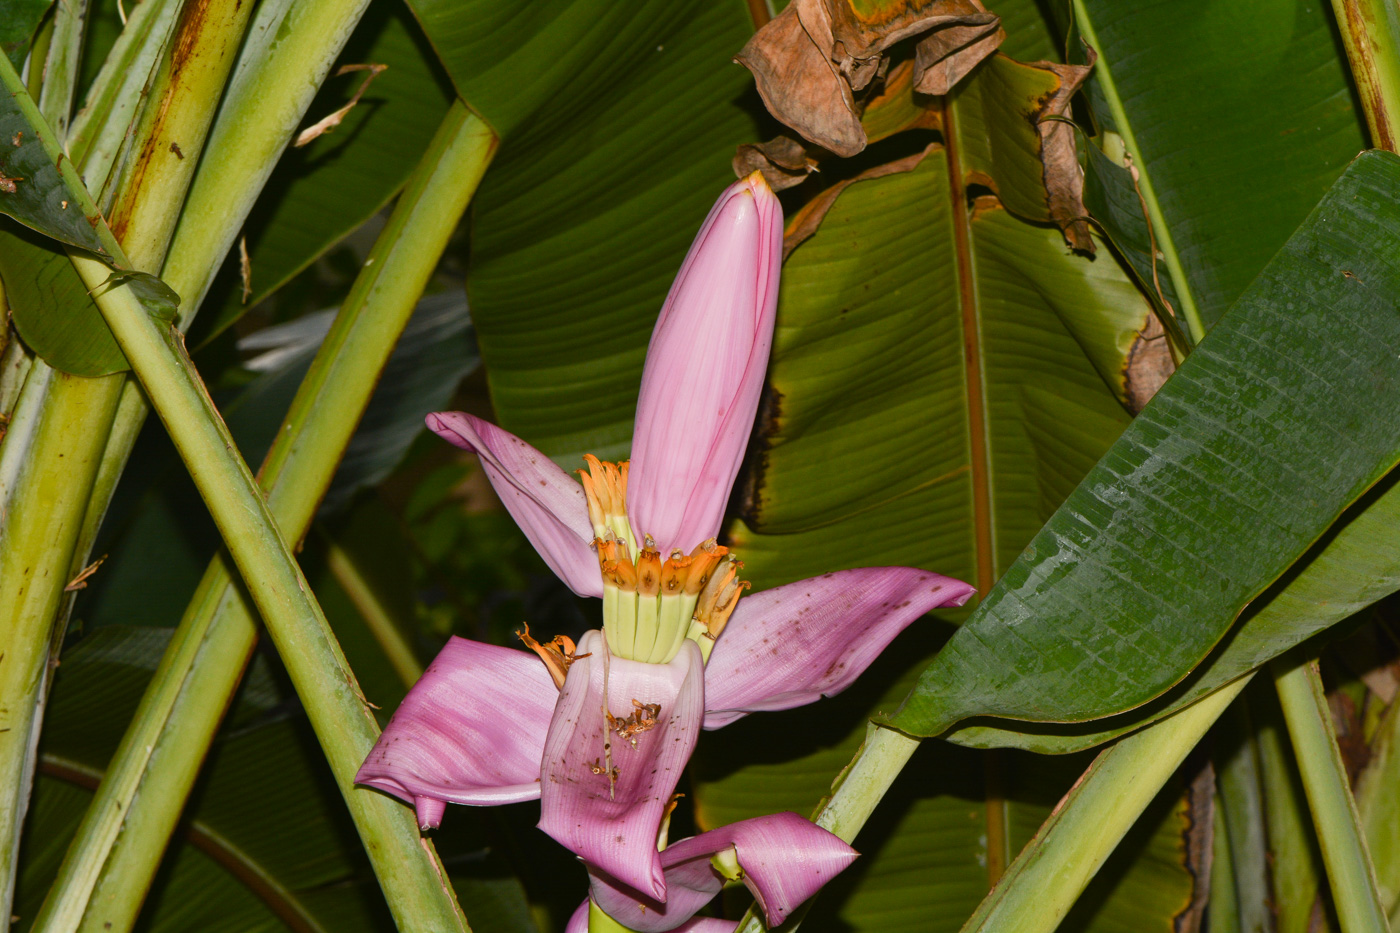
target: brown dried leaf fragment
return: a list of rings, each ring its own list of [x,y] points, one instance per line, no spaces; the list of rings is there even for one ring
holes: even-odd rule
[[[1149,312],[1142,327],[1129,349],[1124,366],[1124,392],[1129,410],[1135,415],[1142,410],[1175,370],[1175,365],[1164,329],[1156,314]]]
[[[810,141],[840,156],[852,156],[865,148],[865,137],[851,88],[837,72],[826,51],[834,44],[823,0],[794,0],[785,10],[755,34],[734,59],[752,72],[760,95],[771,114]]]
[[[773,191],[779,191],[798,185],[805,181],[810,173],[818,171],[817,161],[809,155],[800,143],[788,136],[779,136],[767,142],[756,144],[741,144],[738,148],[732,162],[736,177],[743,178],[758,170]]]
[[[252,293],[251,280],[251,262],[247,247],[246,236],[241,236],[239,242],[240,273],[241,285],[241,303],[246,305]]]
[[[942,149],[941,144],[935,143],[925,148],[922,152],[870,169],[852,178],[839,182],[823,191],[810,201],[793,216],[786,229],[784,239],[784,261],[794,249],[818,230],[825,216],[845,189],[858,182],[913,170],[929,155]]]
[[[345,105],[299,133],[292,145],[296,148],[302,147],[337,127],[359,101],[374,79],[389,66],[384,64],[351,64],[342,66],[334,73],[337,77],[351,72],[362,71],[369,72],[349,102]]]
[[[844,158],[854,155],[866,147],[866,135],[860,124],[862,108],[855,95],[871,86],[890,67],[886,52],[897,42],[927,33],[932,34],[920,44],[913,75],[916,88],[925,92],[925,85],[949,87],[999,45],[1003,36],[997,16],[986,11],[977,0],[893,0],[867,16],[856,11],[849,0],[794,0],[781,14],[757,32],[735,59],[753,72],[760,95],[773,115],[808,140]],[[950,56],[954,60],[945,66],[941,62]]]
[[[1084,65],[1066,65],[1048,62],[1037,62],[1032,65],[1054,72],[1060,79],[1059,88],[1041,110],[1038,126],[1042,141],[1042,158],[1049,213],[1052,220],[1058,224],[1072,248],[1093,254],[1094,248],[1087,220],[1088,212],[1083,203],[1083,173],[1076,154],[1076,138],[1074,126],[1063,119],[1068,114],[1071,100],[1083,85],[1093,67],[1097,55],[1092,48],[1087,48],[1088,62]]]
[[[107,559],[107,555],[104,555],[85,567],[64,587],[63,592],[74,592],[86,588],[89,579]]]
[[[990,23],[969,23],[952,25],[936,30],[916,46],[915,55],[916,90],[921,93],[940,96],[945,95],[980,62],[997,50],[1006,36],[996,18],[992,17]],[[981,5],[974,2],[968,5],[981,9]]]

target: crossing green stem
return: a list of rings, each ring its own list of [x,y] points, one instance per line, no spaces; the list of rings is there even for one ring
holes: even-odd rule
[[[1388,933],[1389,927],[1381,903],[1372,864],[1331,721],[1331,715],[1315,663],[1281,659],[1270,665],[1317,835],[1342,933]]]
[[[35,931],[121,931],[130,929],[223,714],[238,683],[257,636],[254,614],[232,579],[226,554],[212,561],[94,798],[35,926]],[[451,109],[397,205],[305,379],[260,473],[270,509],[289,540],[301,540],[387,359],[495,149],[495,138],[483,123],[458,102]],[[419,850],[417,829],[407,808],[368,791],[351,789],[349,782],[378,730],[358,734],[359,746],[333,767],[349,798],[407,821],[414,850]],[[421,915],[399,915],[403,929],[449,929],[443,918]],[[354,718],[374,723],[353,695]],[[349,684],[332,671],[332,687],[338,690]],[[422,894],[400,890],[400,903]]]

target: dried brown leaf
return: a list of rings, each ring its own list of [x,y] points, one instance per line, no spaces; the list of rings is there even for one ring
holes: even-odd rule
[[[817,163],[800,143],[788,136],[779,136],[767,142],[758,144],[743,144],[738,147],[732,163],[736,177],[743,178],[756,170],[760,172],[772,190],[777,191],[795,186],[805,181],[809,174],[818,170]]]
[[[1182,768],[1185,775],[1195,774],[1186,785],[1185,792],[1184,825],[1182,833],[1182,853],[1185,867],[1192,880],[1192,896],[1186,907],[1173,918],[1173,933],[1198,933],[1209,903],[1214,837],[1214,803],[1216,787],[1216,777],[1209,755],[1203,753],[1207,750],[1199,747]]]
[[[986,10],[977,0],[907,0],[903,3],[890,3],[865,15],[856,12],[849,0],[824,0],[833,41],[831,57],[843,75],[850,76],[853,88],[859,89],[867,85],[872,63],[891,47],[902,40],[929,32],[961,27],[974,31],[978,35],[997,30],[999,18]],[[969,44],[975,36],[970,35],[967,39],[949,48],[950,52]]]
[[[928,156],[943,149],[940,143],[933,143],[919,153],[873,168],[835,184],[821,192],[797,212],[790,221],[786,229],[784,239],[784,261],[800,243],[812,236],[819,228],[824,218],[842,192],[851,185],[861,181],[912,171]]]
[[[809,18],[829,45],[829,27],[822,34],[821,25],[826,14],[820,0],[795,0],[784,11],[755,34],[734,59],[753,73],[758,91],[769,111],[778,119],[812,142],[842,156],[854,155],[865,147],[865,137],[851,89],[841,78],[799,16],[799,9],[811,8]]]
[[[1060,118],[1068,115],[1071,100],[1083,84],[1092,68],[1097,55],[1090,48],[1086,65],[1066,65],[1048,62],[1037,62],[1032,65],[1054,72],[1060,79],[1060,87],[1041,110],[1038,126],[1042,141],[1042,158],[1050,218],[1059,225],[1072,248],[1092,253],[1094,246],[1086,219],[1088,212],[1083,203],[1083,173],[1076,154],[1076,136],[1074,126]]]
[[[1006,35],[994,17],[989,23],[972,23],[951,25],[934,31],[915,47],[915,89],[920,93],[941,96],[946,94],[979,63],[998,49]]]
[[[241,236],[239,242],[240,272],[242,298],[241,304],[247,304],[252,292],[251,279],[251,260],[247,249],[246,236]]]
[[[1143,324],[1129,349],[1124,366],[1124,392],[1129,410],[1135,415],[1142,410],[1175,370],[1175,366],[1163,326],[1154,313],[1148,312]]]
[[[757,32],[735,59],[753,72],[760,95],[773,115],[808,140],[844,158],[861,152],[867,141],[859,120],[863,109],[855,95],[871,86],[889,70],[888,49],[902,40],[931,32],[939,37],[920,52],[914,71],[916,90],[924,91],[924,80],[949,87],[998,46],[1003,36],[997,17],[974,0],[910,0],[888,4],[873,15],[857,14],[849,0],[795,0],[778,16]],[[940,55],[953,58],[946,66],[941,63]]]

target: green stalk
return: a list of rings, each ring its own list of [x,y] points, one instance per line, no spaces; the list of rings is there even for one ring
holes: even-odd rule
[[[1293,665],[1281,660],[1270,665],[1305,790],[1342,933],[1388,933],[1389,927],[1382,907],[1372,864],[1331,721],[1331,716],[1315,661]]]
[[[1168,717],[1118,741],[1099,755],[1023,850],[962,929],[962,933],[1052,933],[1088,883],[1189,752],[1249,681],[1246,676]],[[818,811],[813,820],[850,844],[918,745],[919,740],[872,725],[860,750],[837,781],[834,795]],[[739,924],[738,933],[763,933],[763,924],[752,908]],[[782,928],[787,933],[794,931],[809,904]]]
[[[1239,927],[1243,930],[1264,931],[1272,929],[1269,851],[1255,730],[1246,699],[1230,708],[1219,724],[1215,737],[1218,810],[1225,823],[1229,847],[1226,856],[1231,865]]]
[[[161,267],[214,117],[219,98],[232,69],[253,5],[242,0],[188,0],[181,10],[169,54],[163,56],[135,137],[137,145],[123,168],[116,204],[106,221],[136,270],[157,272]]]
[[[87,184],[92,191],[108,189],[107,177],[146,98],[145,88],[158,64],[180,3],[176,0],[144,0],[136,6],[89,90],[83,107],[74,117],[65,141],[65,147],[76,164],[83,166]]]
[[[260,5],[237,64],[174,237],[162,276],[182,297],[181,325],[187,327],[256,199],[343,46],[368,4],[368,0],[278,0]]]
[[[0,932],[9,928],[17,872],[20,838],[30,795],[44,704],[52,674],[51,648],[62,636],[62,626],[56,623],[67,600],[65,589],[87,554],[79,545],[88,489],[97,470],[102,448],[93,441],[106,436],[115,415],[116,396],[108,391],[121,377],[94,380],[57,373],[37,358],[30,362],[0,454],[0,645],[4,646],[4,663],[0,665],[0,843]],[[30,84],[41,78],[38,110],[49,126],[66,126],[76,83],[87,3],[76,1],[57,5],[41,45],[32,50]],[[11,93],[20,92],[21,82],[5,61],[5,77]]]
[[[962,932],[1050,933],[1058,926],[1082,891],[1190,751],[1246,685],[1248,678],[1241,678],[1171,716],[1121,740],[1100,754],[1016,859],[1000,883],[986,898],[963,927]]]
[[[6,432],[20,393],[33,361],[32,357],[11,328],[8,335],[10,339],[0,354],[0,438]],[[0,284],[0,315],[8,314],[8,306],[3,300],[3,284]]]
[[[1395,152],[1400,138],[1400,13],[1393,0],[1332,0],[1333,9],[1368,125],[1373,146]]]
[[[422,675],[424,668],[392,617],[360,570],[352,556],[327,532],[323,537],[325,543],[327,566],[336,581],[345,592],[393,668],[405,685],[411,688]]]
[[[91,538],[84,540],[84,529],[99,522],[106,503],[94,512],[90,498],[126,381],[121,375],[90,379],[53,372],[42,360],[33,362],[20,403],[31,423],[21,436],[8,437],[0,456],[0,474],[11,474],[0,497],[5,519],[0,541],[0,626],[10,663],[0,666],[0,703],[8,713],[0,734],[0,785],[6,796],[0,804],[0,911],[0,931],[8,927],[19,840],[31,783],[44,700],[48,689],[52,649],[61,640],[71,602],[64,589],[86,559]],[[181,62],[166,54],[165,79],[158,81],[143,129],[154,134],[177,127],[195,165],[249,14],[238,0],[202,0],[189,6],[175,43]],[[117,198],[118,215],[139,212],[146,229],[127,256],[105,223],[95,229],[106,250],[127,268],[158,269],[190,179],[190,170],[149,158],[144,169],[130,176]],[[73,2],[59,5],[38,118],[52,134],[54,122],[65,126],[73,92],[83,22],[70,19],[84,12],[86,3]],[[18,78],[5,60],[0,66],[8,92],[24,95]],[[168,77],[184,61],[178,80]]]
[[[257,637],[255,619],[231,577],[226,557],[212,561],[98,790],[34,927],[35,931],[129,930]],[[382,233],[306,377],[260,473],[270,509],[290,539],[299,540],[305,532],[386,360],[495,149],[495,138],[483,123],[458,102],[452,107]],[[367,749],[352,757],[350,771],[336,770],[348,795],[372,799],[412,823],[408,809],[368,791],[350,790],[349,781]]]
[[[1273,906],[1278,933],[1308,933],[1312,923],[1312,914],[1324,868],[1311,827],[1305,795],[1286,733],[1286,728],[1276,698],[1268,695],[1268,703],[1253,703],[1258,728],[1257,739],[1266,806],[1267,829],[1273,881]],[[1358,795],[1358,805],[1364,813],[1364,807]]]
[[[1114,80],[1110,63],[1101,56],[1096,63],[1093,74],[1103,91],[1118,131],[1135,162],[1141,194],[1147,207],[1148,218],[1178,299],[1182,305],[1181,311],[1193,340],[1198,343],[1205,335],[1205,328],[1169,228],[1166,223],[1143,156]],[[1083,0],[1073,0],[1072,9],[1075,25],[1088,45],[1101,54],[1102,48]]]
[[[8,929],[16,874],[20,835],[29,796],[41,717],[41,706],[50,675],[49,652],[53,627],[70,573],[89,486],[97,470],[100,453],[88,439],[106,435],[115,411],[115,397],[102,391],[101,381],[62,374],[36,360],[30,371],[0,458],[0,501],[6,510],[0,530],[0,640],[4,653],[0,673],[0,853],[0,930]],[[44,403],[61,394],[75,403],[53,410]]]
[[[354,787],[352,778],[378,736],[379,728],[308,585],[262,494],[185,351],[179,332],[152,319],[129,286],[105,287],[111,272],[103,262],[74,254],[73,261],[172,440],[213,519],[287,669],[347,803],[389,905],[402,929],[445,930],[467,928],[435,854],[422,845],[413,814],[397,802]]]
[[[66,0],[53,6],[53,28],[44,62],[41,91],[37,103],[60,140],[65,136],[76,91],[88,6],[87,0]]]
[[[208,88],[201,105],[211,107],[224,97],[213,132],[215,149],[201,160],[197,151],[183,150],[200,168],[184,211],[218,219],[228,236],[178,235],[167,258],[166,282],[183,296],[181,322],[187,325],[233,237],[369,0],[266,0],[257,7],[252,40],[244,44],[234,82],[239,92],[224,95],[222,86]],[[6,443],[0,446],[0,477],[35,476],[20,469],[29,461],[42,462],[57,484],[74,493],[44,510],[19,510],[52,531],[46,543],[39,534],[21,534],[36,551],[38,587],[13,573],[0,580],[0,634],[7,645],[19,638],[46,643],[67,624],[61,588],[83,562],[148,409],[137,386],[121,377],[93,381],[85,389],[75,380],[55,380],[47,365],[35,360]],[[9,732],[0,732],[0,772],[5,799],[0,801],[0,932],[7,928],[14,861],[33,764],[33,744],[49,668],[46,657],[36,673],[12,663],[0,681],[0,700],[20,722]],[[94,491],[88,453],[38,461],[28,446],[42,421],[68,425],[84,414],[102,414],[119,394],[117,417],[108,430],[78,432],[102,455]],[[6,527],[0,528],[0,549],[17,518],[10,501],[39,501],[36,481],[21,489],[11,482],[0,491]],[[74,514],[81,518],[81,536],[75,544],[71,536]],[[175,205],[184,197],[171,191]],[[108,166],[93,175],[107,177]]]

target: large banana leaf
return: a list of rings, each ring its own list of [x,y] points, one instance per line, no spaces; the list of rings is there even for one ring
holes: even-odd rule
[[[1340,53],[1328,4],[1274,0],[1123,3],[1112,0],[1073,0],[1080,32],[1099,56],[1090,84],[1094,118],[1102,128],[1119,132],[1145,181],[1144,194],[1165,227],[1160,274],[1209,326],[1218,320],[1303,219],[1365,142],[1364,120],[1355,107],[1344,57]]]
[[[1400,364],[1393,351],[1400,334],[1393,298],[1400,280],[1393,258],[1400,240],[1395,197],[1400,157],[1372,151],[1359,157],[1245,294],[1081,484],[922,677],[893,722],[912,732],[932,735],[973,714],[1037,721],[1085,721],[1134,708],[1162,694],[1200,662],[1249,602],[1277,579],[1344,511],[1400,459],[1400,411],[1388,399],[1400,386]]]
[[[1058,229],[1025,223],[984,197],[969,212],[950,178],[948,151],[935,146],[911,172],[855,182],[841,193],[814,236],[797,247],[785,265],[768,399],[746,493],[744,519],[730,535],[757,586],[769,586],[843,566],[900,563],[930,567],[969,579],[996,578],[1129,420],[1095,361],[1117,357],[1119,369],[1148,307],[1106,250],[1094,260],[1069,252]],[[856,840],[869,861],[823,896],[824,909],[807,922],[822,930],[843,923],[857,929],[957,929],[986,892],[988,845],[1019,848],[1027,834],[988,840],[987,796],[1003,793],[1015,825],[1032,828],[1073,777],[1073,765],[1049,765],[1028,756],[1005,761],[1011,784],[995,791],[983,780],[986,758],[944,748],[922,750],[874,825]],[[762,719],[706,737],[696,790],[699,820],[709,826],[780,807],[810,811],[860,740],[869,711],[890,709],[918,663],[949,631],[921,623],[894,645],[857,690],[777,722]],[[1076,929],[1168,929],[1191,900],[1191,883],[1180,858],[1123,858],[1121,881],[1159,891],[1161,900],[1131,912],[1102,885],[1086,898],[1100,913],[1077,919]]]

